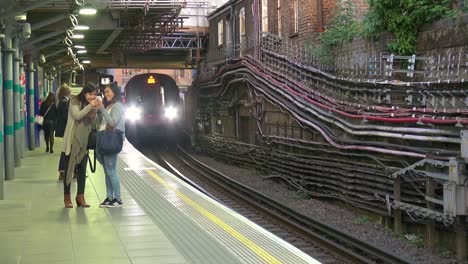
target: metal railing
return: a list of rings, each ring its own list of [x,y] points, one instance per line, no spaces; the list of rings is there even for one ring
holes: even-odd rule
[[[223,47],[212,48],[208,53],[206,61],[206,71],[212,71],[213,67],[217,67],[231,59],[235,59],[254,54],[257,47],[263,63],[270,53],[302,66],[310,67],[339,79],[348,79],[356,81],[372,82],[385,80],[389,81],[424,82],[466,82],[468,78],[468,53],[459,52],[455,53],[444,53],[418,56],[414,55],[408,56],[401,56],[393,54],[372,52],[353,54],[349,52],[337,52],[332,65],[322,63],[320,58],[313,54],[312,50],[306,45],[268,33],[261,33],[257,40],[253,39],[247,39],[242,46],[238,45],[233,47],[229,43]]]

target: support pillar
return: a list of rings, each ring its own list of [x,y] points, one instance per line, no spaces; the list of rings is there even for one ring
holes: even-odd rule
[[[22,150],[21,142],[20,123],[21,119],[20,110],[21,109],[20,104],[20,83],[19,78],[20,80],[19,71],[19,40],[17,36],[13,40],[13,47],[14,51],[13,56],[13,101],[14,101],[13,105],[14,109],[14,167],[21,167],[21,148]]]
[[[58,86],[59,88],[62,84],[62,75],[61,66],[59,66],[58,75]]]
[[[44,78],[43,76],[43,87],[42,91],[41,96],[42,101],[45,101],[48,91],[48,85],[49,85],[47,73],[45,71],[43,74]]]
[[[455,228],[456,232],[457,259],[462,262],[466,261],[467,256],[466,241],[466,229],[465,216],[456,216]]]
[[[435,221],[431,219],[430,218],[427,222],[426,227],[426,245],[429,249],[433,250],[435,249],[436,235]],[[426,180],[426,196],[434,198],[435,196],[435,183],[433,178],[427,177]],[[435,206],[432,202],[428,201],[426,203],[426,208],[432,210],[433,210]],[[431,168],[427,168],[428,171]]]
[[[23,52],[22,50],[19,54],[19,61],[20,69],[19,67],[20,79],[20,122],[21,154],[21,158],[24,158],[24,154],[26,150],[26,127],[25,123],[26,117],[26,104],[25,89],[26,83],[25,68]]]
[[[3,133],[4,129],[4,114],[3,95],[3,78],[2,74],[3,72],[2,63],[3,59],[2,54],[2,46],[0,43],[0,88],[2,88],[0,92],[0,200],[4,200],[4,187],[5,167],[4,146],[4,137]],[[4,35],[0,33],[0,40],[3,39]]]
[[[13,56],[12,41],[11,37],[8,36],[3,39],[4,48],[4,52],[3,56],[4,60],[4,79],[3,83],[4,103],[4,109],[5,124],[4,128],[5,138],[4,144],[5,162],[5,180],[11,180],[15,178],[14,169],[14,121],[13,88]]]
[[[403,230],[402,225],[402,216],[401,211],[400,209],[396,209],[393,211],[394,215],[394,232],[398,235],[402,234]],[[401,180],[400,176],[397,176],[394,181],[394,200],[396,201],[400,201],[401,199]]]
[[[29,62],[28,67],[28,73],[27,71],[28,76],[27,80],[28,88],[28,109],[27,107],[28,113],[28,129],[29,141],[28,139],[29,145],[28,147],[32,152],[35,148],[35,125],[34,121],[35,113],[35,102],[34,98],[35,94],[34,81],[34,64],[33,62]]]

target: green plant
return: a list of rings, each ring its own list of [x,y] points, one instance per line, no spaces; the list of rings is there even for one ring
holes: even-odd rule
[[[332,47],[343,43],[351,40],[362,32],[361,27],[355,17],[355,6],[352,0],[338,0],[334,14],[330,24],[325,30],[324,32],[320,34],[320,39],[323,44],[328,47]]]
[[[305,200],[309,198],[308,194],[303,190],[298,190],[297,193],[296,191],[292,197],[293,199],[298,200]]]
[[[338,8],[334,12],[330,25],[326,27],[324,32],[320,34],[320,45],[307,44],[308,48],[311,54],[323,64],[333,64],[333,59],[332,48],[351,40],[355,37],[361,34],[362,30],[360,25],[355,17],[355,7],[353,1],[349,0],[338,0],[336,7]]]
[[[440,249],[439,252],[439,254],[445,257],[453,257],[453,253],[450,251],[446,249]]]
[[[411,244],[418,247],[423,245],[423,239],[421,235],[419,234],[415,234],[407,233],[409,234],[405,234],[404,236],[409,242]]]
[[[356,224],[363,224],[371,221],[369,217],[365,216],[360,216],[354,220],[353,223]]]
[[[372,37],[376,36],[380,33],[386,31],[391,33],[395,36],[395,40],[388,45],[391,52],[402,55],[407,55],[414,54],[416,50],[417,32],[422,25],[435,20],[444,16],[453,15],[454,11],[450,7],[451,0],[368,0],[369,10],[365,18],[363,28],[365,35]]]
[[[333,56],[331,48],[328,47],[322,44],[322,45],[313,46],[311,45],[308,46],[309,50],[313,57],[318,59],[320,63],[329,65],[333,63]]]

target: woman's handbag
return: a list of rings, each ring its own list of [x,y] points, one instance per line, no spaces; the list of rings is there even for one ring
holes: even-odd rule
[[[89,152],[87,156],[89,163],[91,172],[94,173],[95,173],[96,169],[96,158],[97,160],[96,155],[97,155],[95,150],[94,149],[93,158],[94,156],[93,160],[95,161],[92,162],[90,157],[89,154]]]
[[[93,126],[88,137],[88,141],[87,148],[89,150],[94,150],[96,149],[96,145],[97,139],[96,140],[97,133],[97,129]]]
[[[97,148],[99,152],[100,153],[104,155],[108,155],[120,153],[123,147],[123,132],[119,130],[114,129],[112,130],[108,130],[102,131],[100,132],[98,137],[97,138]]]
[[[34,122],[39,125],[42,125],[44,120],[44,117],[39,115],[36,115],[34,119]]]
[[[42,126],[44,121],[44,118],[47,114],[53,105],[53,104],[50,106],[49,107],[44,115],[45,116],[37,115],[35,116],[34,121],[37,124]]]

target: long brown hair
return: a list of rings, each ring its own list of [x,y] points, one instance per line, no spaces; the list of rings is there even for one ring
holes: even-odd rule
[[[62,101],[64,97],[68,97],[71,93],[71,91],[67,84],[62,84],[58,91],[58,93],[57,98],[59,102]]]
[[[50,91],[45,101],[44,102],[47,107],[49,107],[53,104],[55,104],[56,100],[54,94],[51,92]]]
[[[113,91],[114,95],[114,98],[109,102],[104,98],[104,106],[106,107],[111,104],[122,101],[121,97],[121,93],[120,89],[117,84],[118,83],[114,82],[113,83],[106,85],[103,91],[108,88],[109,88]]]

